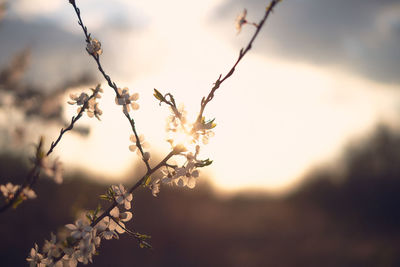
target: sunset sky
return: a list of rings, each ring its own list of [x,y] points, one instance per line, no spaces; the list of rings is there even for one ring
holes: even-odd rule
[[[279,192],[288,188],[318,165],[334,163],[349,142],[364,137],[381,122],[397,127],[400,109],[400,1],[352,0],[283,0],[269,18],[250,52],[239,65],[234,74],[217,92],[205,113],[207,118],[216,118],[215,136],[201,153],[215,162],[203,172],[211,175],[212,183],[223,190],[258,189]],[[234,22],[237,15],[247,8],[249,21],[259,22],[269,1],[253,0],[209,0],[199,1],[177,0],[166,1],[156,0],[141,1],[121,0],[112,1],[76,0],[91,34],[102,42],[104,68],[120,87],[127,87],[140,94],[140,110],[132,113],[136,120],[138,129],[151,144],[153,153],[168,153],[168,145],[164,140],[165,118],[169,115],[166,106],[159,107],[152,94],[153,88],[172,93],[178,102],[183,102],[194,118],[199,108],[201,97],[207,95],[219,74],[225,74],[237,58],[240,48],[246,45],[255,28],[246,24],[240,35],[236,34]],[[45,86],[45,91],[78,73],[97,70],[94,63],[86,54],[83,36],[72,8],[66,0],[34,0],[12,0],[5,21],[0,24],[0,66],[9,61],[14,53],[28,46],[32,49],[32,65],[29,69],[27,81]],[[129,151],[130,126],[121,112],[121,107],[115,105],[113,93],[98,76],[106,90],[100,104],[104,113],[101,122],[85,119],[83,123],[93,127],[90,136],[85,138],[72,134],[65,138],[56,152],[67,168],[86,168],[98,175],[115,180],[131,169],[137,160],[136,154]],[[58,133],[58,129],[42,129],[50,138]],[[66,106],[66,116],[72,116],[76,108]]]

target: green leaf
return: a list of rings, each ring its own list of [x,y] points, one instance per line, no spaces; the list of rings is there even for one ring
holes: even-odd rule
[[[149,185],[151,181],[151,176],[147,176],[143,182],[143,186],[145,187],[149,186]]]
[[[195,164],[195,166],[200,168],[205,167],[211,165],[213,161],[209,159],[205,159],[207,160],[201,160]]]
[[[97,215],[101,210],[102,207],[99,203],[95,211],[94,215]]]
[[[151,237],[151,236],[144,234],[136,233],[136,235],[139,239],[144,240],[150,239]]]
[[[215,119],[215,118],[213,119],[208,121],[204,123],[202,124],[204,124],[204,128],[207,129],[213,129],[216,125],[216,123],[214,123]]]
[[[156,97],[155,98],[162,102],[166,102],[166,100],[162,94],[156,89],[154,87],[154,94],[152,94]]]
[[[15,210],[23,201],[23,199],[20,195],[14,203],[13,204],[12,206]]]
[[[142,248],[147,248],[151,249],[152,247],[148,242],[144,241],[140,241],[139,245],[141,249]]]
[[[111,196],[107,195],[103,194],[104,195],[100,195],[100,199],[108,201],[111,201],[113,199],[109,197]]]

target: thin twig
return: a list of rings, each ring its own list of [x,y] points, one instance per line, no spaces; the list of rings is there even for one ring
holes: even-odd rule
[[[137,189],[140,185],[142,185],[145,180],[160,168],[164,166],[166,166],[167,162],[172,156],[176,155],[176,152],[172,151],[158,164],[153,168],[149,170],[146,174],[142,176],[142,178],[137,181],[129,190],[129,193],[131,193]],[[110,211],[119,204],[115,200],[107,209],[107,210],[102,213],[91,225],[93,227],[99,223],[104,217],[108,216]]]
[[[8,202],[0,208],[0,213],[4,212],[14,204],[18,199],[23,190],[28,187],[32,189],[38,180],[40,175],[40,168],[42,157],[40,154],[42,149],[43,144],[41,140],[37,148],[37,150],[34,165],[27,175],[22,185],[18,189],[12,198],[8,200]],[[67,128],[62,128],[58,137],[56,141],[52,142],[46,156],[50,155],[61,140],[64,134],[69,131],[72,130],[76,122],[81,118],[83,113],[88,107],[90,100],[96,96],[97,92],[93,92],[93,94],[84,102],[83,106],[78,113],[76,117],[74,115],[71,119],[71,121]]]
[[[136,230],[132,231],[130,230],[125,227],[117,220],[112,216],[110,214],[109,218],[110,218],[120,227],[126,232],[135,238],[139,243],[143,242],[143,240],[139,237],[137,233],[133,232]]]
[[[55,142],[52,142],[50,148],[46,154],[46,156],[49,156],[62,138],[65,133],[73,129],[74,125],[82,116],[84,111],[88,108],[89,102],[91,99],[95,97],[98,92],[93,92],[93,94],[85,101],[83,106],[78,113],[76,117],[74,115],[71,119],[71,122],[68,127],[64,129],[62,128],[58,137]]]
[[[117,97],[120,97],[117,84],[113,82],[109,75],[107,75],[102,66],[100,61],[100,57],[98,54],[87,51],[90,56],[94,59],[97,65],[98,69],[105,79],[110,87],[113,89]],[[136,144],[142,156],[142,159],[146,166],[147,170],[151,169],[148,160],[144,155],[144,151],[140,143],[140,139],[135,126],[135,122],[128,112],[124,112],[124,114],[130,123],[131,127],[136,139]],[[76,5],[75,0],[69,0],[72,5],[78,18],[78,23],[81,27],[85,36],[85,42],[90,45],[91,39],[91,35],[88,31],[86,26],[84,24],[80,14],[80,9]]]
[[[272,0],[270,4],[266,9],[264,16],[258,24],[253,23],[253,24],[256,28],[256,30],[253,35],[246,47],[245,49],[242,48],[239,53],[239,55],[236,61],[232,67],[226,75],[221,79],[222,75],[220,75],[214,84],[213,88],[212,88],[207,97],[203,97],[201,101],[200,111],[196,122],[200,122],[203,115],[204,110],[207,104],[214,98],[214,94],[215,92],[225,80],[229,78],[234,72],[236,67],[242,59],[251,48],[254,41],[258,35],[265,22],[269,15],[273,10],[277,3],[281,1],[282,0]]]
[[[201,102],[201,109],[199,115],[200,121],[206,106],[212,99],[216,90],[219,88],[220,84],[232,75],[237,65],[246,53],[250,50],[252,45],[269,14],[273,8],[280,0],[273,0],[270,5],[266,10],[266,12],[263,18],[258,25],[257,29],[247,46],[245,50],[241,49],[239,57],[229,72],[221,79],[222,75],[221,74],[210,92],[207,98],[203,98]],[[147,172],[130,188],[128,192],[131,193],[137,189],[141,185],[155,172],[160,168],[164,166],[172,167],[167,162],[171,157],[180,153],[179,151],[173,150],[161,161],[153,168],[150,167],[147,161],[145,161],[147,168]],[[100,63],[99,56],[94,54],[88,53],[93,57],[97,64],[99,70],[107,81],[109,86],[113,89],[118,97],[118,93],[117,86],[104,71]],[[114,200],[110,206],[98,217],[90,224],[91,228],[95,226],[103,220],[107,216],[116,221],[110,214],[111,210],[119,204]],[[90,35],[87,30],[87,27],[83,23],[80,15],[80,11],[77,7],[74,0],[68,1],[72,4],[78,17],[79,23],[84,33],[87,43],[90,43]],[[140,145],[139,139],[136,132],[134,121],[129,115],[125,113],[131,124],[133,132],[134,132],[137,139],[137,144],[143,156],[143,152]],[[65,255],[64,252],[55,260],[61,259]]]
[[[167,165],[167,161],[173,156],[179,153],[175,151],[171,151],[162,161],[153,168],[147,171],[147,173],[140,179],[130,188],[128,192],[131,193],[137,189],[140,185],[142,185],[145,180],[160,168]],[[111,210],[117,206],[118,206],[118,203],[114,200],[110,206],[98,217],[89,225],[92,227],[94,227],[103,220],[106,216],[112,217],[110,214]],[[61,259],[65,254],[63,251],[60,256],[54,259],[57,261]]]

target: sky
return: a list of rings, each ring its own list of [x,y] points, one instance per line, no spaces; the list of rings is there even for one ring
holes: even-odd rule
[[[278,5],[262,30],[252,49],[237,68],[233,76],[223,84],[204,114],[209,118],[216,118],[215,136],[202,151],[203,156],[214,160],[213,165],[204,171],[218,188],[224,191],[247,190],[266,190],[270,192],[284,192],[300,181],[302,176],[322,164],[334,164],[347,144],[368,134],[381,122],[396,126],[400,112],[400,47],[400,3],[396,1],[355,0],[351,1],[307,0],[286,0]],[[160,1],[102,1],[86,0],[77,2],[89,31],[102,42],[104,67],[120,87],[128,87],[135,92],[139,92],[141,109],[133,113],[139,130],[151,144],[151,153],[168,152],[164,131],[168,108],[159,106],[152,96],[153,88],[172,93],[179,102],[183,102],[193,117],[198,110],[201,97],[207,95],[218,76],[227,72],[235,61],[239,50],[246,45],[255,28],[246,24],[238,36],[234,24],[236,16],[246,7],[249,21],[257,22],[263,15],[267,1],[225,0],[186,1],[182,0]],[[0,28],[0,64],[7,62],[12,54],[28,45],[32,50],[32,66],[28,72],[28,81],[43,85],[47,91],[64,79],[95,70],[94,62],[85,54],[83,36],[76,22],[76,17],[67,1],[37,0],[34,5],[28,0],[14,0]],[[100,104],[104,112],[101,122],[86,119],[82,123],[93,127],[90,136],[85,139],[73,134],[66,137],[57,152],[67,168],[88,168],[95,176],[100,175],[110,180],[118,179],[138,163],[136,154],[129,151],[129,125],[122,115],[121,108],[115,105],[113,93],[107,89]],[[66,106],[66,117],[74,115],[75,108]],[[46,128],[48,136],[56,136],[58,129]]]

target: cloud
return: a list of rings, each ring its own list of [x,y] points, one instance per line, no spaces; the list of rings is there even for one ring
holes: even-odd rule
[[[28,67],[25,81],[41,87],[50,87],[55,86],[82,73],[89,72],[92,67],[85,62],[87,57],[84,50],[83,37],[74,35],[65,31],[53,24],[35,21],[27,22],[19,20],[5,20],[0,29],[0,35],[6,37],[1,41],[0,58],[0,64],[3,66],[9,62],[15,54],[24,49],[29,48],[32,54],[31,63]]]
[[[149,22],[148,18],[137,10],[136,6],[130,2],[122,0],[116,1],[106,1],[86,0],[78,3],[78,7],[84,15],[83,19],[86,25],[93,30],[108,28],[125,30],[139,27],[141,28],[147,25]],[[35,0],[34,5],[31,0],[16,0],[10,2],[7,12],[9,18],[28,21],[45,20],[54,24],[61,25],[67,29],[71,29],[71,21],[76,19],[72,6],[65,0],[61,1],[49,0]]]
[[[276,9],[274,13],[269,19],[262,35],[255,46],[264,53],[273,54],[289,59],[309,62],[316,64],[329,65],[347,69],[369,79],[387,83],[400,83],[400,3],[396,0],[355,0],[351,1],[343,0],[292,0],[282,2]],[[243,8],[247,7],[250,20],[260,18],[266,4],[264,0],[228,0],[214,13],[213,20],[233,22],[232,20]]]
[[[42,18],[36,18],[32,20],[28,20],[12,17],[2,21],[0,29],[0,36],[3,36],[0,47],[0,69],[11,61],[14,55],[27,48],[31,50],[32,56],[31,65],[29,66],[25,76],[25,82],[31,83],[36,86],[46,88],[54,87],[65,81],[86,73],[97,75],[99,80],[102,81],[95,67],[85,51],[85,41],[81,30],[75,19],[69,24],[74,27],[73,30],[65,27],[62,23]],[[132,51],[134,47],[137,37],[132,37],[132,32],[139,35],[146,26],[144,25],[135,25],[133,26],[122,17],[116,20],[112,20],[112,23],[107,23],[98,30],[93,30],[89,27],[92,32],[94,37],[100,39],[106,52],[102,58],[108,69],[112,69],[118,77],[131,77],[137,68],[130,66],[129,70],[126,66],[137,53]],[[116,42],[113,40],[125,40],[122,42]],[[130,51],[128,58],[125,51]]]
[[[34,16],[40,14],[46,14],[54,12],[58,10],[63,6],[65,5],[66,1],[62,1],[42,0],[37,0],[33,3],[32,4],[32,0],[20,0],[16,1],[9,1],[11,2],[11,6],[16,13],[22,16]]]

